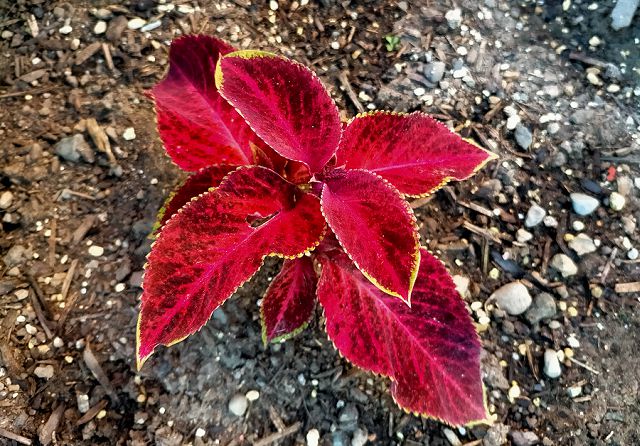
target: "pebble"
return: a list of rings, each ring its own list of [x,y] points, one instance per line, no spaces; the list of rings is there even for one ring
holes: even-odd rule
[[[230,412],[234,415],[239,417],[244,415],[248,407],[248,401],[245,395],[241,394],[235,394],[230,400],[228,404],[228,408]]]
[[[249,390],[245,395],[248,401],[252,402],[258,400],[260,395],[260,393],[256,390]]]
[[[154,30],[158,28],[163,24],[160,20],[157,20],[152,22],[148,23],[141,28],[139,29],[143,32],[148,32]]]
[[[279,6],[277,1],[273,0],[272,0],[269,2],[269,6],[272,11],[277,11]]]
[[[556,312],[556,306],[555,299],[549,293],[543,292],[536,296],[531,307],[526,311],[525,317],[530,324],[534,325],[543,320],[554,317]]]
[[[575,398],[582,394],[582,387],[580,386],[572,386],[567,389],[567,393],[570,398]]]
[[[631,248],[627,253],[627,255],[628,259],[633,260],[637,260],[639,256],[639,252],[637,248]]]
[[[462,444],[460,440],[455,433],[455,432],[448,428],[443,428],[443,433],[447,440],[451,446],[461,446]]]
[[[440,61],[436,61],[426,65],[423,71],[424,75],[429,82],[436,84],[443,78],[445,70],[445,63]]]
[[[521,243],[525,243],[529,241],[533,238],[533,234],[529,232],[522,228],[519,228],[516,233],[516,237],[517,241]]]
[[[0,209],[1,209],[5,210],[9,208],[13,202],[13,195],[11,191],[4,191],[0,196]]]
[[[468,293],[469,293],[470,279],[467,277],[459,275],[454,275],[452,278],[458,292],[463,298],[467,297]]]
[[[511,282],[497,289],[490,297],[490,299],[495,299],[498,306],[509,314],[512,315],[518,315],[523,313],[532,305],[532,299],[527,287],[520,282]]]
[[[561,128],[559,123],[555,122],[551,122],[547,127],[547,132],[552,135],[557,133],[560,129]]]
[[[133,127],[129,127],[127,128],[126,128],[122,135],[125,140],[130,141],[135,139],[136,137],[135,129]]]
[[[526,215],[525,222],[525,226],[529,228],[536,226],[542,222],[546,214],[546,210],[537,204],[533,204],[529,209]]]
[[[353,435],[351,442],[351,446],[364,446],[368,441],[368,435],[366,430],[359,428],[357,429],[356,429]]]
[[[568,246],[577,253],[579,257],[589,253],[595,252],[598,249],[595,245],[593,240],[587,234],[581,233],[569,241]]]
[[[136,17],[132,19],[127,22],[127,28],[131,30],[137,30],[141,28],[147,23],[144,19]]]
[[[61,139],[55,146],[55,153],[63,159],[72,162],[78,162],[81,158],[88,163],[92,163],[96,160],[93,151],[84,138],[83,134],[75,134],[75,135]]]
[[[513,130],[520,124],[521,120],[520,116],[516,114],[509,116],[506,123],[506,126],[508,130]]]
[[[559,224],[556,218],[552,216],[545,216],[543,220],[544,225],[547,227],[555,228],[558,227],[558,223]]]
[[[26,299],[29,295],[29,291],[26,289],[20,289],[14,292],[15,295],[18,300],[22,300]]]
[[[544,355],[544,364],[543,371],[546,376],[553,379],[559,378],[561,374],[561,369],[559,360],[556,351],[550,349],[546,349]]]
[[[104,253],[104,248],[100,246],[94,245],[93,245],[89,247],[88,252],[91,256],[95,257],[99,257],[103,255]]]
[[[572,228],[576,231],[583,231],[585,228],[586,227],[584,223],[578,220],[577,220],[572,223]]]
[[[87,394],[78,394],[76,398],[77,402],[78,411],[81,413],[85,413],[89,410],[90,406],[89,402],[89,398]]]
[[[96,24],[93,29],[94,34],[99,35],[105,33],[107,29],[107,24],[105,21],[101,20],[96,23]]]
[[[61,338],[56,336],[53,341],[53,346],[56,348],[60,348],[64,346],[64,342]]]
[[[530,130],[522,124],[518,124],[515,129],[515,138],[517,143],[523,150],[527,150],[531,145],[533,141],[533,136]]]
[[[306,435],[306,442],[307,446],[318,446],[320,437],[319,431],[317,429],[313,428],[308,431]]]
[[[616,31],[629,26],[630,25],[636,10],[640,4],[640,0],[617,0],[616,4],[611,13],[611,27]]]
[[[460,8],[456,8],[446,12],[445,18],[449,27],[454,30],[460,27],[462,20],[462,12]]]
[[[45,365],[43,366],[37,366],[34,370],[34,374],[39,378],[45,379],[49,379],[53,377],[54,375],[54,367],[51,365]]]
[[[25,326],[25,329],[27,333],[31,335],[35,335],[37,332],[37,328],[32,325],[27,323]]]
[[[626,201],[625,197],[621,194],[617,192],[612,192],[609,198],[610,208],[615,211],[619,211],[623,209],[626,203]]]
[[[101,20],[107,20],[111,18],[113,14],[112,13],[109,9],[103,8],[101,8],[96,10],[93,14],[95,17]]]
[[[564,254],[560,253],[553,256],[551,260],[550,265],[555,269],[565,278],[575,275],[578,271],[578,267],[571,258]]]
[[[205,429],[201,428],[197,428],[196,432],[195,433],[195,437],[200,438],[204,437],[206,434],[206,433]]]
[[[512,431],[510,435],[511,435],[512,442],[513,446],[532,446],[537,445],[541,442],[539,438],[534,432],[526,431]]]
[[[69,34],[73,31],[73,28],[69,25],[65,25],[59,29],[59,33],[64,35],[68,35]]]
[[[587,195],[583,193],[571,193],[570,196],[572,202],[572,206],[575,212],[580,215],[584,216],[589,215],[595,211],[598,207],[600,203],[597,199],[591,196]]]

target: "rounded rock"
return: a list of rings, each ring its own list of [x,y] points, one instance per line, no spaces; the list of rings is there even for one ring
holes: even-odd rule
[[[597,249],[592,239],[587,235],[582,232],[575,237],[571,240],[570,240],[568,244],[571,249],[575,251],[578,256],[582,256],[589,253],[595,252]]]
[[[612,192],[609,198],[610,208],[615,211],[621,211],[624,207],[626,203],[626,201],[625,197],[621,194],[617,192]]]
[[[248,401],[245,395],[241,394],[235,394],[230,400],[228,404],[228,408],[231,413],[236,416],[240,417],[244,415],[248,407]]]
[[[313,428],[308,431],[306,435],[306,440],[307,446],[318,446],[320,437],[319,431],[317,429]]]
[[[490,299],[494,299],[499,307],[511,315],[518,315],[523,313],[532,305],[532,299],[527,287],[520,282],[512,282],[497,289],[490,297]]]
[[[578,267],[572,259],[564,254],[560,253],[553,256],[551,260],[550,265],[555,269],[565,278],[575,275],[578,271]]]
[[[94,34],[99,35],[105,33],[107,29],[107,24],[105,21],[101,20],[96,23],[96,24],[93,29]]]
[[[589,215],[595,211],[598,207],[600,203],[597,199],[591,196],[587,195],[583,193],[571,193],[570,196],[572,202],[572,206],[575,212],[580,215],[584,216]]]
[[[541,223],[546,215],[546,210],[537,204],[533,204],[529,209],[526,215],[525,222],[525,226],[529,228],[534,227]]]
[[[551,294],[544,292],[536,296],[531,307],[526,311],[525,317],[530,324],[534,325],[543,320],[551,318],[556,314],[556,302]]]
[[[551,349],[547,349],[544,354],[544,364],[543,371],[546,376],[552,379],[560,378],[561,372],[560,361],[559,361],[557,353]]]

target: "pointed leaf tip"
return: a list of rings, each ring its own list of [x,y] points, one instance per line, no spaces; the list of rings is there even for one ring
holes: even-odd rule
[[[336,151],[341,134],[341,125],[337,107],[320,81],[312,71],[302,65],[277,55],[259,51],[238,51],[226,55],[221,59],[216,70],[216,82],[221,93],[239,112],[260,137],[276,151],[287,159],[304,162],[313,173],[320,171]]]
[[[304,192],[269,169],[262,167],[243,167],[229,174],[217,189],[206,193],[187,205],[165,224],[148,257],[148,266],[145,274],[139,324],[138,361],[140,366],[158,345],[172,345],[200,329],[216,309],[259,269],[265,256],[270,255],[294,257],[313,249],[319,242],[325,227],[318,198]]]
[[[327,176],[321,198],[323,213],[328,223],[341,245],[363,274],[375,285],[386,293],[400,298],[408,304],[418,271],[420,259],[419,237],[414,215],[408,205],[394,187],[375,174],[362,170],[347,170],[337,169]]]
[[[344,357],[357,366],[391,378],[391,394],[396,403],[406,411],[438,419],[453,425],[470,424],[487,418],[480,368],[480,343],[472,322],[450,276],[440,261],[422,249],[420,270],[414,289],[411,309],[398,300],[383,293],[371,284],[353,265],[345,254],[334,251],[329,255],[319,256],[322,267],[317,293],[319,300],[325,311],[327,334]]]
[[[417,196],[430,194],[451,180],[463,180],[471,176],[496,156],[450,131],[446,126],[427,115],[419,112],[408,114],[385,112],[371,112],[356,117],[348,125],[345,130],[337,153],[337,165],[350,169],[366,169],[378,174],[389,181],[404,195]]]

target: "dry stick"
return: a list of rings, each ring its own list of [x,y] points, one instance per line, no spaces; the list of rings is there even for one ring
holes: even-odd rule
[[[34,291],[34,293],[30,293],[31,302],[37,317],[44,330],[47,337],[50,340],[53,336],[53,332],[49,326],[50,323],[47,319],[44,313],[42,305],[44,302],[44,296],[42,291],[38,285],[34,277],[30,275],[26,276],[31,287]]]
[[[107,400],[101,400],[101,401],[89,409],[81,418],[76,421],[76,426],[79,426],[88,422],[92,420],[100,411],[106,407],[108,403]]]
[[[614,247],[611,253],[607,262],[603,268],[601,275],[600,282],[602,284],[604,284],[609,273],[611,267],[616,256],[618,251],[618,247]]]
[[[48,262],[49,266],[54,267],[55,265],[55,255],[56,243],[57,223],[57,219],[53,219],[50,230],[51,232],[49,239],[49,243]]]
[[[502,244],[502,241],[488,230],[475,225],[467,221],[463,222],[463,226],[470,231],[477,234],[487,238],[494,242],[498,244]]]
[[[105,43],[102,43],[102,48],[107,66],[111,72],[114,72],[115,67],[114,66],[112,58],[110,49],[109,44]]]
[[[271,444],[284,438],[297,432],[301,428],[302,424],[301,422],[297,422],[292,425],[279,432],[274,433],[254,442],[252,446],[266,446]]]
[[[627,293],[640,292],[640,282],[630,282],[626,283],[620,283],[615,285],[615,292],[618,293]]]
[[[41,428],[38,436],[41,444],[46,446],[52,442],[54,434],[59,424],[65,409],[65,405],[62,403],[53,411],[46,422]]]
[[[359,100],[350,83],[346,72],[342,71],[339,76],[339,80],[342,86],[346,91],[347,95],[355,107],[358,109],[359,113],[364,113],[365,109]]]
[[[71,263],[68,271],[63,282],[61,290],[61,296],[63,301],[65,300],[67,295],[78,263],[78,259],[74,259]]]
[[[574,363],[579,366],[584,368],[589,371],[597,375],[601,374],[600,373],[600,372],[594,369],[588,365],[571,357],[566,357],[573,363]]]
[[[0,428],[0,437],[4,437],[17,442],[24,445],[28,445],[28,446],[32,445],[32,441],[29,439],[25,437],[11,432],[2,428]]]
[[[87,341],[83,354],[83,360],[94,376],[105,390],[113,402],[120,405],[120,400],[103,369],[93,353],[88,342]]]

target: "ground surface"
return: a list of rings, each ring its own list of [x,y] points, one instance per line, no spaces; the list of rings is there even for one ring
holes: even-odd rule
[[[637,259],[640,183],[638,42],[640,23],[616,33],[606,25],[613,2],[551,2],[462,1],[462,25],[448,24],[444,14],[455,6],[450,2],[340,2],[336,0],[281,2],[275,13],[265,1],[194,2],[0,0],[0,440],[0,444],[223,444],[306,444],[306,433],[317,428],[321,444],[492,445],[504,444],[628,445],[640,443],[639,297],[640,265]],[[317,320],[302,335],[284,344],[262,348],[257,303],[278,263],[274,261],[237,293],[197,336],[155,355],[139,374],[134,369],[134,338],[141,273],[155,211],[181,175],[165,156],[155,131],[152,106],[142,93],[164,74],[170,38],[188,32],[214,33],[238,46],[275,50],[309,65],[320,75],[347,117],[367,108],[428,111],[502,157],[468,182],[448,187],[416,206],[423,242],[443,259],[457,279],[480,329],[484,348],[484,376],[495,425],[456,430],[400,412],[386,393],[387,382],[353,368],[336,354]],[[521,279],[533,297],[548,293],[552,300],[537,299],[525,315],[509,316],[488,297],[502,285]],[[600,206],[588,217],[575,214],[569,194],[582,191],[598,199]],[[255,389],[259,394],[241,418],[228,411],[229,400]],[[544,351],[561,351],[561,377],[552,380],[544,374]],[[547,219],[523,232],[525,217],[534,203],[545,209]],[[61,156],[54,146],[75,133],[88,143]],[[160,26],[150,31],[127,29],[127,21],[138,17]],[[594,252],[577,254],[571,239],[581,231]],[[569,276],[571,265],[560,267],[553,260],[561,252],[577,265],[577,273]],[[626,198],[621,210],[612,210],[609,203],[613,191]],[[101,139],[89,136],[98,127],[107,133],[112,157]],[[401,38],[390,52],[383,43],[387,34]],[[106,35],[93,32],[99,15],[107,24]],[[588,42],[596,31],[602,43],[591,47]],[[134,140],[122,137],[130,126],[136,131]],[[443,74],[431,64],[445,62]]]

